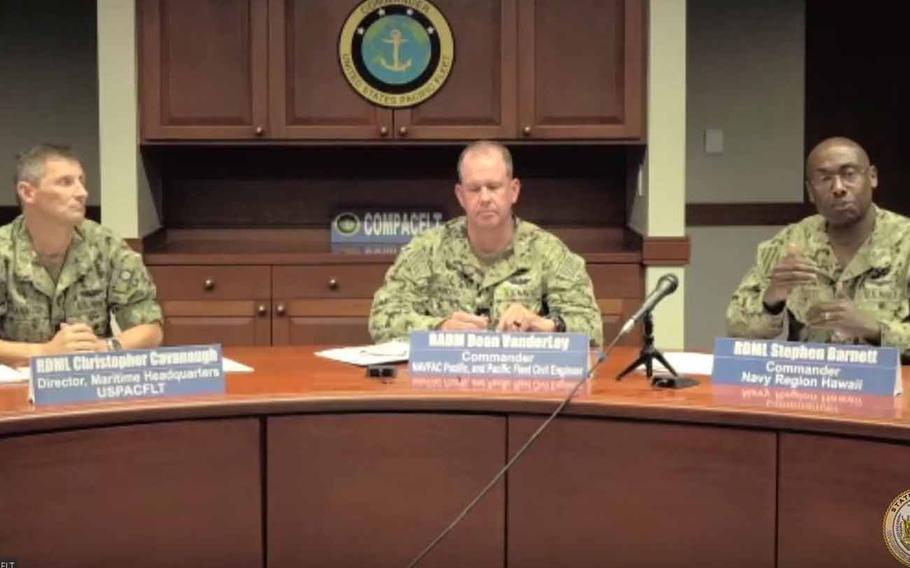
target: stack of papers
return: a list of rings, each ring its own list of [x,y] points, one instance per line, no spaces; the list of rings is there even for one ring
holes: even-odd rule
[[[362,366],[407,361],[409,356],[409,342],[400,340],[370,345],[330,349],[316,352],[316,355],[338,361]]]
[[[28,367],[23,374],[22,369],[17,369],[4,365],[0,364],[0,384],[19,382],[27,380],[29,378]]]

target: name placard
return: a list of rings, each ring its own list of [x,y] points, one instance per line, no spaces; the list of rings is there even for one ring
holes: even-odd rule
[[[419,377],[411,376],[411,388],[434,391],[457,391],[520,394],[537,394],[566,393],[572,390],[578,383],[578,379],[556,379],[504,378],[445,376]],[[592,383],[588,383],[580,389],[579,394],[590,394]]]
[[[439,211],[417,210],[400,210],[396,211],[380,210],[349,210],[336,215],[331,224],[331,241],[333,245],[353,243],[370,244],[405,244],[418,234],[426,230],[440,225],[443,221],[443,213]]]
[[[31,385],[36,405],[71,404],[78,403],[195,395],[222,394],[225,390],[221,345],[200,345],[95,353],[83,353],[38,357],[31,359]]]
[[[589,359],[589,339],[587,335],[578,333],[499,333],[484,331],[416,331],[411,333],[409,366],[412,377],[477,377],[511,379],[550,379],[578,381],[587,375]]]
[[[770,409],[777,411],[805,411],[862,417],[878,417],[891,415],[900,401],[893,396],[866,396],[860,393],[852,393],[784,388],[746,387],[737,387],[723,385],[712,388],[717,401],[737,406]]]
[[[865,394],[893,396],[902,393],[899,352],[896,348],[854,345],[807,343],[767,340],[716,338],[715,343],[712,382],[716,384],[729,384],[754,387],[814,390],[842,393]]]

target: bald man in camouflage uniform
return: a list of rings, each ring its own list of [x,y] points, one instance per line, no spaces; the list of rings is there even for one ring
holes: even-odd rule
[[[567,331],[588,334],[594,344],[602,344],[601,317],[583,259],[573,253],[556,237],[533,224],[513,217],[512,209],[520,191],[520,183],[512,174],[511,156],[505,147],[497,143],[482,141],[467,146],[459,159],[459,182],[455,188],[456,196],[466,214],[418,236],[404,248],[387,274],[384,284],[374,297],[369,326],[372,337],[377,341],[404,338],[413,330],[478,330],[558,332]]]
[[[85,179],[81,164],[68,148],[41,144],[21,156],[17,165],[17,193],[23,214],[0,230],[0,362],[21,364],[33,356],[73,352],[98,351],[158,346],[162,339],[162,312],[156,300],[156,290],[140,257],[108,229],[84,218],[86,197]],[[111,336],[110,317],[112,313],[123,333],[116,337]]]
[[[769,338],[778,337],[787,321],[787,339],[795,341],[868,344],[899,347],[905,360],[910,353],[910,219],[874,206],[871,194],[878,184],[877,171],[864,150],[854,141],[844,138],[830,138],[815,146],[807,161],[807,191],[819,213],[785,228],[772,239],[759,245],[756,265],[748,272],[734,294],[727,311],[728,334],[735,337]]]

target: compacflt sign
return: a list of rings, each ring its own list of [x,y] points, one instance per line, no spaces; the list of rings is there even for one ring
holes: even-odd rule
[[[349,210],[338,214],[331,223],[331,244],[406,244],[415,236],[426,230],[441,225],[443,221],[443,213],[439,211],[419,210]]]

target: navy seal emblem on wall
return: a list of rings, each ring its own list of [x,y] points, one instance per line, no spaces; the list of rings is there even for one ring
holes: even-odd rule
[[[416,105],[430,98],[443,86],[451,71],[454,61],[454,44],[451,30],[443,14],[427,0],[366,0],[354,8],[342,27],[339,42],[340,62],[345,78],[360,95],[377,105],[392,108],[402,108]]]

